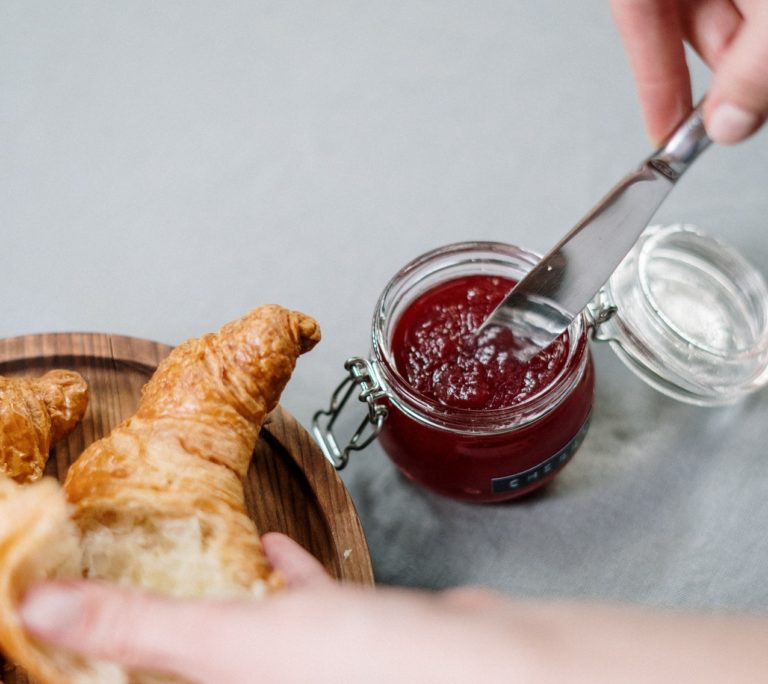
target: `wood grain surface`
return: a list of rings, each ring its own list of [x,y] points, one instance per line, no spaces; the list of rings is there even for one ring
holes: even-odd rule
[[[246,505],[260,532],[279,531],[292,537],[319,559],[330,574],[339,580],[373,585],[373,574],[365,537],[349,494],[332,466],[328,463],[311,437],[287,411],[279,407],[269,416],[262,430],[245,483]],[[135,411],[142,388],[160,361],[171,351],[171,347],[143,339],[96,333],[53,333],[0,339],[0,375],[39,375],[53,368],[67,368],[81,373],[89,383],[91,397],[85,417],[72,434],[52,448],[45,473],[63,481],[69,466],[90,443],[100,438]],[[7,684],[25,684],[29,681],[25,673],[9,663],[3,663],[2,680]]]

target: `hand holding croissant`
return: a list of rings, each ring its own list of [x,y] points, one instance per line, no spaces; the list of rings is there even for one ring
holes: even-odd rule
[[[252,601],[280,582],[263,552],[258,533],[245,508],[243,483],[263,421],[276,404],[300,354],[316,345],[321,335],[314,319],[275,305],[258,308],[214,333],[182,343],[163,361],[144,389],[136,412],[108,435],[90,446],[70,468],[63,490],[50,478],[24,488],[8,480],[0,485],[0,647],[42,683],[115,684],[138,682],[179,681],[128,671],[115,664],[89,660],[35,642],[22,628],[18,618],[19,600],[31,584],[44,578],[95,578],[185,597],[241,597]]]

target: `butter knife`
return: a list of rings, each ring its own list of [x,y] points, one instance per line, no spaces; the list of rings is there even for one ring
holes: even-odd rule
[[[530,359],[556,339],[586,307],[630,250],[656,211],[678,180],[698,156],[711,142],[705,131],[700,103],[662,146],[640,165],[638,169],[624,178],[529,272],[524,276],[479,327],[478,335],[492,325],[506,326],[514,331],[516,345],[513,354],[522,361]]]

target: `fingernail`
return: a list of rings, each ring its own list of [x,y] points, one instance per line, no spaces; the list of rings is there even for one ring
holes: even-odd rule
[[[756,113],[748,111],[729,103],[723,103],[718,105],[710,115],[706,126],[709,137],[717,143],[728,144],[739,142],[751,134],[760,125],[760,117]]]
[[[42,636],[54,636],[70,628],[77,618],[82,608],[81,592],[76,587],[48,586],[41,586],[30,591],[24,599],[20,606],[20,617],[26,628]]]

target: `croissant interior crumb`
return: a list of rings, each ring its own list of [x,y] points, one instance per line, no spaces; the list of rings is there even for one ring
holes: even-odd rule
[[[105,524],[92,522],[82,535],[83,571],[85,576],[141,587],[179,597],[210,597],[261,596],[266,590],[265,582],[259,580],[247,589],[235,583],[223,572],[219,551],[208,543],[209,534],[206,523],[198,516],[152,519],[142,516],[125,513]]]
[[[0,603],[6,612],[11,611],[6,602],[11,601],[14,608],[28,589],[39,581],[52,578],[80,578],[81,571],[80,531],[68,515],[68,510],[58,484],[47,478],[34,484],[21,486],[8,479],[0,478],[0,539],[7,539],[15,533],[10,528],[17,524],[18,545],[25,545],[29,550],[15,567],[5,568],[6,576],[0,584],[13,586],[13,594],[0,598]],[[68,651],[51,648],[37,641],[33,651],[37,656],[44,655],[57,671],[68,673],[68,684],[124,684],[128,681],[126,673],[117,665],[94,660],[88,660]]]

